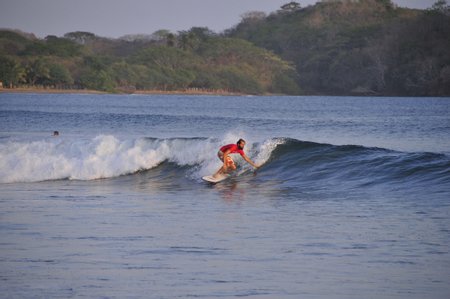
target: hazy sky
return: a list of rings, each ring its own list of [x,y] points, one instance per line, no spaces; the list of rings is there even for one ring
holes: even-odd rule
[[[264,11],[268,13],[275,11],[283,4],[290,2],[290,0],[0,0],[0,28],[11,28],[33,33],[42,38],[48,35],[54,35],[61,36],[68,32],[77,31],[88,31],[100,36],[111,37],[118,37],[128,34],[136,34],[141,33],[150,34],[159,29],[166,29],[176,32],[180,30],[187,30],[194,26],[207,27],[216,32],[220,32],[238,23],[242,14],[249,11]],[[415,8],[428,8],[437,0],[394,0],[393,2],[401,6]],[[315,3],[315,0],[296,0],[303,6]]]

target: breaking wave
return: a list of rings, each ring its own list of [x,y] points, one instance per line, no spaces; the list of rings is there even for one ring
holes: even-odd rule
[[[181,174],[189,179],[198,180],[201,176],[213,173],[221,165],[216,156],[217,150],[222,144],[235,142],[235,136],[229,136],[222,139],[212,138],[170,138],[166,139],[152,138],[123,139],[110,135],[100,135],[91,139],[81,140],[60,138],[32,141],[8,141],[0,144],[0,183],[31,182],[68,179],[73,180],[92,180],[136,174],[162,167],[178,169]],[[282,184],[322,182],[358,186],[363,186],[379,184],[428,183],[450,185],[450,157],[444,154],[430,153],[409,153],[393,151],[385,149],[350,145],[340,146],[309,142],[286,138],[272,138],[259,142],[247,143],[246,151],[250,158],[262,166],[258,180],[275,180]],[[236,162],[244,173],[251,168],[237,155]]]

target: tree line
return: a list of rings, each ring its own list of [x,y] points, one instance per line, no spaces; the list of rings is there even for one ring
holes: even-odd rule
[[[61,88],[91,89],[112,92],[122,91],[131,92],[138,90],[159,90],[168,91],[192,88],[252,94],[275,93],[298,94],[300,90],[296,82],[296,73],[294,67],[270,51],[255,46],[245,40],[218,35],[206,28],[194,27],[187,31],[182,31],[175,34],[165,30],[160,30],[150,35],[130,35],[117,39],[107,39],[88,32],[70,32],[61,37],[49,36],[42,40],[21,32],[6,30],[0,31],[0,79],[5,87],[24,86],[41,86]]]
[[[237,25],[219,34],[203,27],[197,27],[175,33],[162,29],[149,35],[129,35],[116,39],[103,38],[89,32],[69,32],[62,37],[48,36],[44,39],[38,39],[31,34],[10,30],[0,30],[0,79],[5,87],[24,86],[42,86],[58,88],[92,89],[113,92],[132,92],[136,90],[182,90],[192,88],[256,94],[274,93],[281,94],[378,95],[413,96],[450,96],[450,7],[445,0],[439,0],[427,10],[410,9],[398,7],[389,0],[324,0],[303,8],[298,2],[289,2],[272,14],[256,11],[245,12]]]

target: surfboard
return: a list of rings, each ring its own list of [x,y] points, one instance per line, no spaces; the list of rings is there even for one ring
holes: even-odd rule
[[[203,176],[202,178],[203,180],[214,184],[222,181],[230,177],[230,175],[228,174],[223,174],[216,177],[211,176],[213,175],[206,176]]]

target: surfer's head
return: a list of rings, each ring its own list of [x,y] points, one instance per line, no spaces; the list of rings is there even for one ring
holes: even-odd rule
[[[237,145],[239,149],[243,150],[246,142],[244,141],[246,140],[240,139],[237,141]]]

